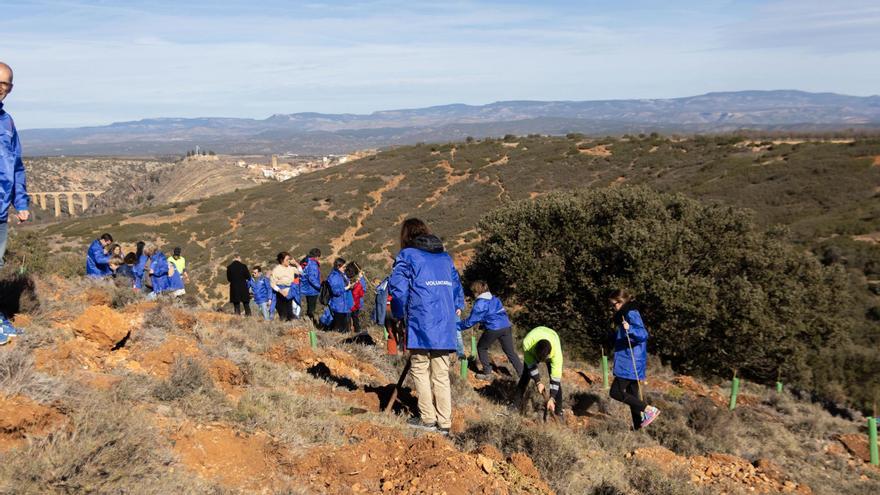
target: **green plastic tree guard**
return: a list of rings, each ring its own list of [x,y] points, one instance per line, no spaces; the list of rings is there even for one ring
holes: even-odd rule
[[[477,346],[476,337],[473,335],[471,335],[471,356],[474,357],[477,355]]]
[[[776,389],[777,393],[782,393],[783,391],[783,383],[779,381],[777,381],[776,384]]]
[[[733,411],[736,407],[736,403],[739,390],[740,386],[740,381],[738,377],[734,377],[732,383],[731,394],[730,399],[729,410]]]
[[[870,463],[875,466],[880,465],[880,456],[878,456],[878,444],[877,423],[877,419],[874,417],[868,417],[869,440],[870,458]]]
[[[466,359],[461,359],[460,362],[460,374],[461,378],[466,379],[468,374],[468,360]]]
[[[309,334],[310,344],[313,349],[317,349],[317,336],[315,332],[316,331],[310,331]]]
[[[601,359],[602,372],[603,386],[606,390],[610,388],[609,379],[608,356],[603,355]]]

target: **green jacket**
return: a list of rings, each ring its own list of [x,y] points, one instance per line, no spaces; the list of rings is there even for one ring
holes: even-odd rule
[[[546,327],[540,326],[531,330],[525,337],[523,341],[524,357],[524,362],[527,367],[532,367],[538,364],[534,349],[537,343],[541,340],[546,340],[550,342],[551,346],[551,351],[549,355],[550,365],[551,363],[550,378],[561,382],[563,366],[563,355],[561,345],[558,334],[553,330]]]

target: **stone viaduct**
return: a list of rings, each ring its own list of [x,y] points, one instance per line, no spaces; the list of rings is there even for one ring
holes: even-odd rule
[[[54,198],[54,217],[60,217],[62,213],[62,198],[66,197],[68,213],[72,216],[77,216],[76,206],[78,205],[82,208],[80,212],[84,212],[88,207],[88,199],[90,195],[94,197],[103,193],[103,191],[57,191],[35,192],[29,191],[28,193],[32,200],[32,204],[36,204],[43,210],[47,210],[48,197]]]

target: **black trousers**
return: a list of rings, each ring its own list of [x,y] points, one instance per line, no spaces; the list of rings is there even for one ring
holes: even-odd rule
[[[288,299],[282,294],[276,291],[275,293],[276,299],[275,309],[278,316],[281,321],[290,321],[294,319],[294,316],[292,306],[292,301]]]
[[[315,321],[315,312],[317,305],[318,295],[310,296],[305,296],[307,309],[306,310],[306,314],[311,320]]]
[[[331,311],[333,318],[332,330],[339,332],[350,332],[350,313],[337,313]]]
[[[493,369],[488,356],[488,350],[495,341],[500,341],[503,351],[514,368],[518,376],[523,374],[523,364],[515,350],[511,327],[499,330],[485,330],[478,340],[477,347],[479,359],[483,367],[483,373],[490,374]]]
[[[360,309],[350,312],[350,318],[353,324],[354,332],[359,333],[361,332],[360,313]]]
[[[243,304],[245,316],[251,316],[251,311],[250,307],[249,302],[233,302],[234,313],[237,315],[241,315],[241,307]]]
[[[610,390],[610,396],[614,399],[629,405],[631,411],[633,426],[634,430],[640,430],[642,420],[641,413],[645,410],[646,405],[639,397],[639,382],[618,377],[614,377]]]
[[[540,380],[540,374],[537,363],[525,369],[521,374],[518,384],[518,388],[520,396],[524,396],[530,380],[535,380],[536,382]],[[560,381],[551,377],[549,392],[550,396],[554,399],[555,405],[555,411],[557,415],[562,416],[563,411],[562,404],[562,390]],[[548,375],[551,371],[551,363],[547,360],[546,367],[547,365]]]

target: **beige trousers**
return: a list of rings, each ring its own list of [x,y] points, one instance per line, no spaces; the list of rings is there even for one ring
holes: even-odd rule
[[[410,358],[411,362],[410,374],[414,383],[418,397],[418,405],[422,421],[426,423],[436,423],[439,428],[450,428],[452,420],[451,392],[449,375],[450,359],[450,351],[442,351],[412,350]]]

